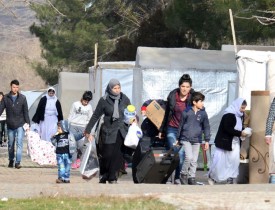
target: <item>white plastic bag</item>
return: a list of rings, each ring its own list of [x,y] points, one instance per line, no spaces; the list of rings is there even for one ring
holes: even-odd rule
[[[79,170],[82,175],[83,178],[86,179],[91,179],[96,175],[99,170],[99,165],[96,148],[95,139],[91,142],[89,142],[85,145],[87,146],[83,156]]]
[[[135,149],[137,146],[139,141],[142,137],[143,135],[141,130],[138,125],[134,122],[133,122],[129,128],[128,132],[125,138],[124,143],[125,146]]]
[[[244,130],[244,132],[248,135],[245,137],[250,137],[252,134],[252,129],[248,127],[247,126]]]

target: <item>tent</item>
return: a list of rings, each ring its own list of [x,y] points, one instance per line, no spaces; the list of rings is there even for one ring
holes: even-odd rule
[[[79,101],[83,95],[84,91],[89,90],[89,75],[88,73],[84,73],[64,72],[60,72],[59,76],[58,87],[58,91],[57,95],[60,101],[62,108],[64,119],[67,119],[70,111],[71,106],[75,101]]]
[[[26,96],[27,101],[28,105],[29,115],[30,120],[32,120],[32,116],[33,117],[35,113],[39,102],[41,98],[46,92],[46,90],[36,90],[32,91],[21,91],[22,94]]]
[[[275,95],[275,52],[266,51],[244,50],[240,50],[237,54],[237,65],[239,74],[238,81],[238,95],[246,99],[248,103],[248,109],[250,109],[250,101],[251,91],[260,90],[270,90],[271,101]]]
[[[122,91],[128,95],[132,103],[139,109],[144,101],[151,99],[166,99],[169,92],[178,86],[178,81],[182,74],[189,73],[193,81],[193,88],[197,91],[201,91],[206,97],[205,104],[210,120],[212,135],[212,141],[215,136],[222,112],[226,107],[236,96],[236,91],[237,69],[235,61],[235,56],[234,52],[230,52],[190,49],[188,48],[167,48],[139,47],[137,53],[135,62],[122,62],[100,63],[98,68],[90,68],[90,88],[94,90],[96,95],[93,102],[96,106],[98,99],[103,95],[110,78],[117,78],[122,83]],[[96,91],[99,87],[98,94]]]
[[[127,61],[123,62],[99,62],[97,68],[91,67],[90,66],[89,71],[90,91],[91,89],[94,95],[92,103],[94,110],[100,97],[104,95],[105,91],[106,88],[110,79],[115,78],[119,80],[121,84],[122,92],[126,94],[131,100],[132,98],[133,76],[133,71],[135,64],[135,62],[131,61],[127,62]]]

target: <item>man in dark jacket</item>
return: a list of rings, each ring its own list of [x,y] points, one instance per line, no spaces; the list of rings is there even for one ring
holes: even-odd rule
[[[7,94],[6,94],[1,102],[0,107],[0,116],[6,108],[6,119],[8,135],[8,143],[9,159],[9,163],[8,167],[12,168],[14,165],[14,149],[16,136],[17,136],[16,147],[17,145],[16,155],[15,168],[20,169],[21,167],[20,163],[22,154],[23,144],[23,140],[25,132],[23,126],[28,128],[30,122],[28,112],[28,108],[27,101],[25,96],[19,93],[19,80],[12,80],[10,84],[12,90]]]

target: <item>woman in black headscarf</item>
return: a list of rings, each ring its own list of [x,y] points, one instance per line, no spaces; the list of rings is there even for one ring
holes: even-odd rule
[[[94,126],[103,114],[104,116],[104,121],[101,128],[100,138],[103,143],[102,154],[100,165],[100,179],[99,183],[106,183],[107,181],[112,184],[112,183],[116,183],[118,177],[116,176],[118,171],[122,168],[124,162],[123,157],[121,151],[121,146],[123,142],[128,130],[128,126],[123,122],[124,116],[124,109],[130,104],[130,100],[126,95],[121,92],[121,88],[120,83],[117,79],[111,79],[108,84],[105,93],[104,97],[101,97],[93,114],[85,130],[85,136],[91,141],[95,139],[91,131]]]

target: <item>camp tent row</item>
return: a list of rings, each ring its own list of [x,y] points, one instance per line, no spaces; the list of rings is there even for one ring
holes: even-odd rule
[[[210,120],[212,137],[212,142],[215,135],[223,110],[238,96],[246,98],[250,103],[250,90],[270,90],[273,97],[275,92],[275,87],[272,86],[275,74],[272,70],[273,68],[275,72],[274,63],[274,52],[262,51],[240,50],[236,57],[233,51],[202,50],[185,48],[166,48],[138,47],[135,61],[127,62],[99,62],[97,68],[89,67],[89,73],[83,73],[61,72],[59,76],[58,91],[58,96],[61,102],[64,112],[65,119],[69,114],[69,110],[73,102],[80,99],[84,91],[90,89],[93,93],[94,97],[92,103],[94,109],[100,97],[104,95],[106,86],[111,78],[117,78],[121,83],[123,92],[130,98],[132,103],[139,109],[144,101],[151,99],[166,99],[170,91],[178,87],[178,79],[185,73],[190,74],[193,81],[192,87],[197,91],[201,91],[206,97],[205,104]],[[36,109],[34,104],[31,109]]]
[[[122,87],[122,91],[130,97],[131,101],[139,110],[144,101],[151,99],[166,99],[170,91],[178,87],[179,78],[184,74],[189,74],[193,81],[192,87],[197,91],[201,91],[206,97],[205,105],[210,119],[212,133],[216,131],[221,115],[221,111],[236,97],[236,90],[237,68],[235,62],[235,56],[233,52],[202,50],[183,48],[161,48],[139,47],[137,53],[135,62],[113,63],[99,63],[98,69],[90,68],[90,89],[99,90],[92,103],[96,103],[103,94],[110,78],[116,78],[120,80]]]
[[[236,97],[244,97],[248,102],[248,108],[250,108],[250,96],[252,90],[271,90],[270,101],[275,95],[274,79],[275,77],[275,57],[274,52],[266,51],[244,50],[240,50],[237,55],[231,50],[214,51],[183,48],[163,48],[139,47],[137,50],[136,61],[124,62],[99,62],[97,68],[89,67],[89,73],[83,73],[61,72],[59,76],[59,81],[57,89],[59,98],[63,107],[64,117],[67,118],[69,114],[69,110],[73,102],[80,99],[84,91],[90,89],[93,93],[94,97],[92,103],[94,110],[100,97],[104,95],[106,86],[111,78],[117,78],[121,83],[123,92],[130,98],[132,103],[136,106],[139,114],[139,110],[143,102],[149,99],[166,99],[170,91],[178,87],[178,81],[182,74],[190,74],[193,81],[193,86],[194,90],[202,92],[206,97],[205,106],[210,119],[211,131],[212,136],[211,141],[213,142],[223,111]],[[31,107],[32,115],[39,100],[39,96]]]

